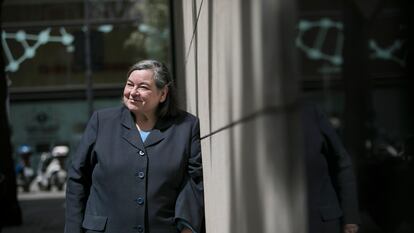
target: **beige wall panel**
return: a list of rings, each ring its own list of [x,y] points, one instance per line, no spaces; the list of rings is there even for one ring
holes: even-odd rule
[[[273,106],[281,106],[285,104],[293,102],[298,96],[298,80],[296,60],[294,58],[297,51],[294,46],[295,30],[295,5],[294,1],[284,1],[264,0],[262,1],[244,1],[240,3],[233,1],[233,8],[239,10],[231,12],[233,16],[239,14],[232,23],[231,33],[233,36],[231,42],[232,50],[231,59],[233,62],[232,67],[232,95],[233,99],[232,110],[232,120],[234,121],[251,114]],[[250,18],[243,15],[243,11],[247,13]]]
[[[299,134],[286,137],[289,131],[298,126],[297,119],[292,113],[277,112],[267,115],[262,115],[252,120],[238,124],[231,128],[214,134],[211,138],[202,140],[203,158],[203,164],[205,179],[205,196],[207,232],[211,233],[224,232],[244,233],[255,232],[265,232],[269,233],[280,232],[305,232],[305,207],[303,167],[299,154],[301,139]]]
[[[175,61],[174,74],[173,74],[177,89],[177,98],[179,105],[180,109],[186,109],[186,90],[185,85],[186,87],[185,66],[185,52],[186,48],[184,44],[184,25],[183,16],[184,18],[183,10],[183,6],[181,1],[175,1],[172,5],[173,14],[172,16],[174,25],[172,35],[174,35],[173,42],[174,52],[173,56]]]
[[[299,119],[296,114],[284,111],[269,115],[264,115],[257,119],[257,123],[253,126],[256,130],[257,137],[256,140],[258,156],[257,166],[259,185],[259,189],[263,191],[262,202],[264,209],[264,232],[306,232],[305,223],[306,210],[305,205],[305,183],[303,171],[303,166],[301,158],[302,139],[301,135],[295,134],[297,128],[300,123]]]
[[[269,44],[263,45],[262,32],[262,1],[250,1],[251,6],[250,10],[251,18],[251,35],[243,35],[246,36],[250,36],[251,40],[251,44],[252,68],[252,76],[247,78],[251,78],[253,80],[251,90],[251,97],[253,100],[253,104],[249,106],[251,108],[247,108],[247,112],[254,112],[261,109],[265,107],[263,98],[261,94],[262,92],[263,84],[268,77],[263,76],[263,53],[269,52],[274,52],[274,44]],[[272,75],[276,76],[277,72]]]
[[[253,232],[284,233],[305,232],[305,217],[303,169],[301,162],[301,140],[298,130],[298,119],[286,107],[297,98],[298,83],[295,81],[294,64],[290,58],[294,53],[289,43],[294,30],[293,1],[281,0],[242,1],[238,0],[198,0],[194,1],[183,1],[186,50],[186,81],[187,109],[200,117],[201,137],[220,129],[220,131],[202,140],[203,163],[205,188],[206,222],[207,233],[248,233]],[[197,22],[192,22],[195,10],[198,15]],[[239,121],[255,113],[254,117]],[[197,24],[196,35],[192,28]]]
[[[299,153],[296,149],[301,141],[298,135],[295,140],[286,136],[290,126],[297,124],[291,114],[278,113],[269,115],[262,115],[254,120],[234,126],[233,137],[234,142],[232,151],[230,155],[230,167],[232,172],[230,180],[234,189],[230,191],[233,202],[230,209],[232,218],[231,223],[231,232],[266,232],[270,233],[279,232],[306,232],[305,227],[304,177],[301,172],[303,167],[301,163]]]
[[[206,227],[209,229],[211,228],[210,226],[214,225],[214,220],[209,216],[214,216],[214,205],[212,204],[213,200],[212,201],[212,196],[214,196],[214,192],[213,192],[215,185],[214,186],[214,181],[212,176],[211,151],[211,142],[210,138],[206,138],[202,140],[201,141],[202,152],[203,172],[205,204]],[[206,231],[209,232],[213,232],[211,231]]]
[[[279,106],[291,103],[295,101],[299,95],[299,80],[297,60],[296,58],[298,51],[294,43],[297,33],[296,20],[297,22],[296,11],[296,5],[295,1],[280,0],[276,1],[267,0],[262,2],[261,22],[262,32],[262,44],[266,47],[263,51],[262,67],[263,75],[266,81],[261,86],[263,98],[266,106]],[[274,77],[279,76],[278,79]]]
[[[233,86],[237,86],[241,79],[237,77],[240,67],[239,58],[232,56],[241,48],[233,46],[240,40],[240,34],[238,34],[239,20],[239,10],[235,1],[213,1],[213,3],[209,1],[209,4],[213,4],[212,21],[212,39],[210,51],[212,56],[211,73],[212,80],[211,83],[211,93],[212,95],[211,102],[212,131],[219,129],[231,123],[233,116],[233,94],[232,92]]]
[[[227,42],[231,52],[230,57],[231,66],[229,67],[231,76],[228,77],[228,83],[231,102],[231,107],[228,111],[232,114],[230,120],[233,122],[238,120],[244,117],[242,110],[243,100],[249,95],[245,95],[242,90],[243,77],[242,72],[242,46],[241,42],[242,34],[241,28],[242,28],[240,5],[241,4],[239,0],[231,0],[232,6],[232,18],[231,29],[230,33],[232,37],[232,40]]]
[[[231,188],[230,173],[229,166],[230,168],[230,147],[231,143],[229,131],[221,131],[221,132],[210,137],[211,143],[210,156],[208,156],[209,162],[204,166],[206,170],[204,174],[208,177],[205,185],[206,193],[205,201],[206,207],[206,222],[207,232],[212,233],[230,233],[230,211],[231,205],[230,192]]]
[[[195,115],[198,115],[197,108],[197,95],[196,70],[195,49],[195,45],[193,42],[190,47],[188,52],[188,56],[185,64],[186,88],[186,95],[187,111]]]
[[[186,1],[182,1],[183,9],[184,38],[181,39],[184,39],[185,55],[185,60],[189,59],[188,58],[189,50],[190,50],[194,32],[194,26],[195,22],[193,22],[193,1],[192,1],[184,0]]]
[[[204,9],[204,6],[203,5],[208,3],[208,0],[196,0],[196,8],[198,13],[203,7]]]
[[[202,136],[210,133],[210,97],[209,95],[210,91],[209,80],[210,76],[209,65],[209,39],[208,28],[209,24],[208,17],[208,1],[199,1],[200,5],[199,15],[197,25],[197,70],[198,92],[198,96],[199,116],[201,124],[200,128]]]
[[[247,149],[241,146],[243,144],[242,139],[246,138],[243,134],[242,127],[241,125],[231,128],[231,136],[232,142],[231,147],[232,153],[228,155],[230,158],[230,163],[231,167],[229,168],[232,185],[231,194],[230,193],[232,202],[230,208],[231,212],[230,213],[231,219],[230,217],[231,232],[248,233],[248,226],[250,225],[250,221],[246,221],[249,215],[249,214],[246,210],[246,204],[245,197],[247,197],[243,185],[242,186],[244,174],[250,174],[250,169],[245,169],[246,161],[245,159],[250,160],[255,160],[255,155],[254,148],[247,147]],[[247,154],[251,154],[246,157],[243,157]],[[257,203],[254,200],[253,203]]]

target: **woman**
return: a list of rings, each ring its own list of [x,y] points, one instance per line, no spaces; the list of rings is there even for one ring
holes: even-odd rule
[[[204,212],[201,153],[199,135],[199,122],[195,116],[177,109],[174,85],[168,70],[162,63],[152,60],[145,60],[133,65],[127,74],[128,78],[123,92],[123,106],[98,111],[94,113],[88,124],[69,171],[66,195],[66,233],[95,232],[125,233],[130,232],[169,233],[182,232],[201,232]]]

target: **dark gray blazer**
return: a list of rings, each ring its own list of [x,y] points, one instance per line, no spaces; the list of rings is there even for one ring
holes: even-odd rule
[[[305,103],[302,107],[302,123],[304,124],[305,148],[305,157],[308,198],[309,233],[332,233],[339,232],[342,224],[359,224],[358,203],[357,199],[356,182],[354,175],[350,156],[349,156],[335,132],[326,116],[314,105],[310,103]]]
[[[134,122],[133,116],[127,108],[125,106],[97,111],[91,117],[70,167],[66,195],[66,218],[65,233],[94,232],[122,233],[133,232],[166,233],[177,233],[176,221],[186,221],[195,231],[200,232],[201,227],[204,216],[204,208],[201,153],[199,135],[199,122],[197,118],[189,113],[183,112],[176,118],[159,120],[151,133],[143,144]]]

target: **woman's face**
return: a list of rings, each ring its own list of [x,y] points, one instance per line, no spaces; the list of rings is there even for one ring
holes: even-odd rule
[[[156,111],[159,104],[165,101],[168,91],[167,86],[160,90],[156,86],[152,70],[134,70],[129,76],[124,89],[123,101],[129,110],[135,113],[148,114],[155,114]]]

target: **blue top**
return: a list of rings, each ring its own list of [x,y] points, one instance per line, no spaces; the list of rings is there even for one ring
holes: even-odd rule
[[[139,130],[142,141],[145,142],[146,139],[151,132],[151,131],[152,130],[148,131]]]

